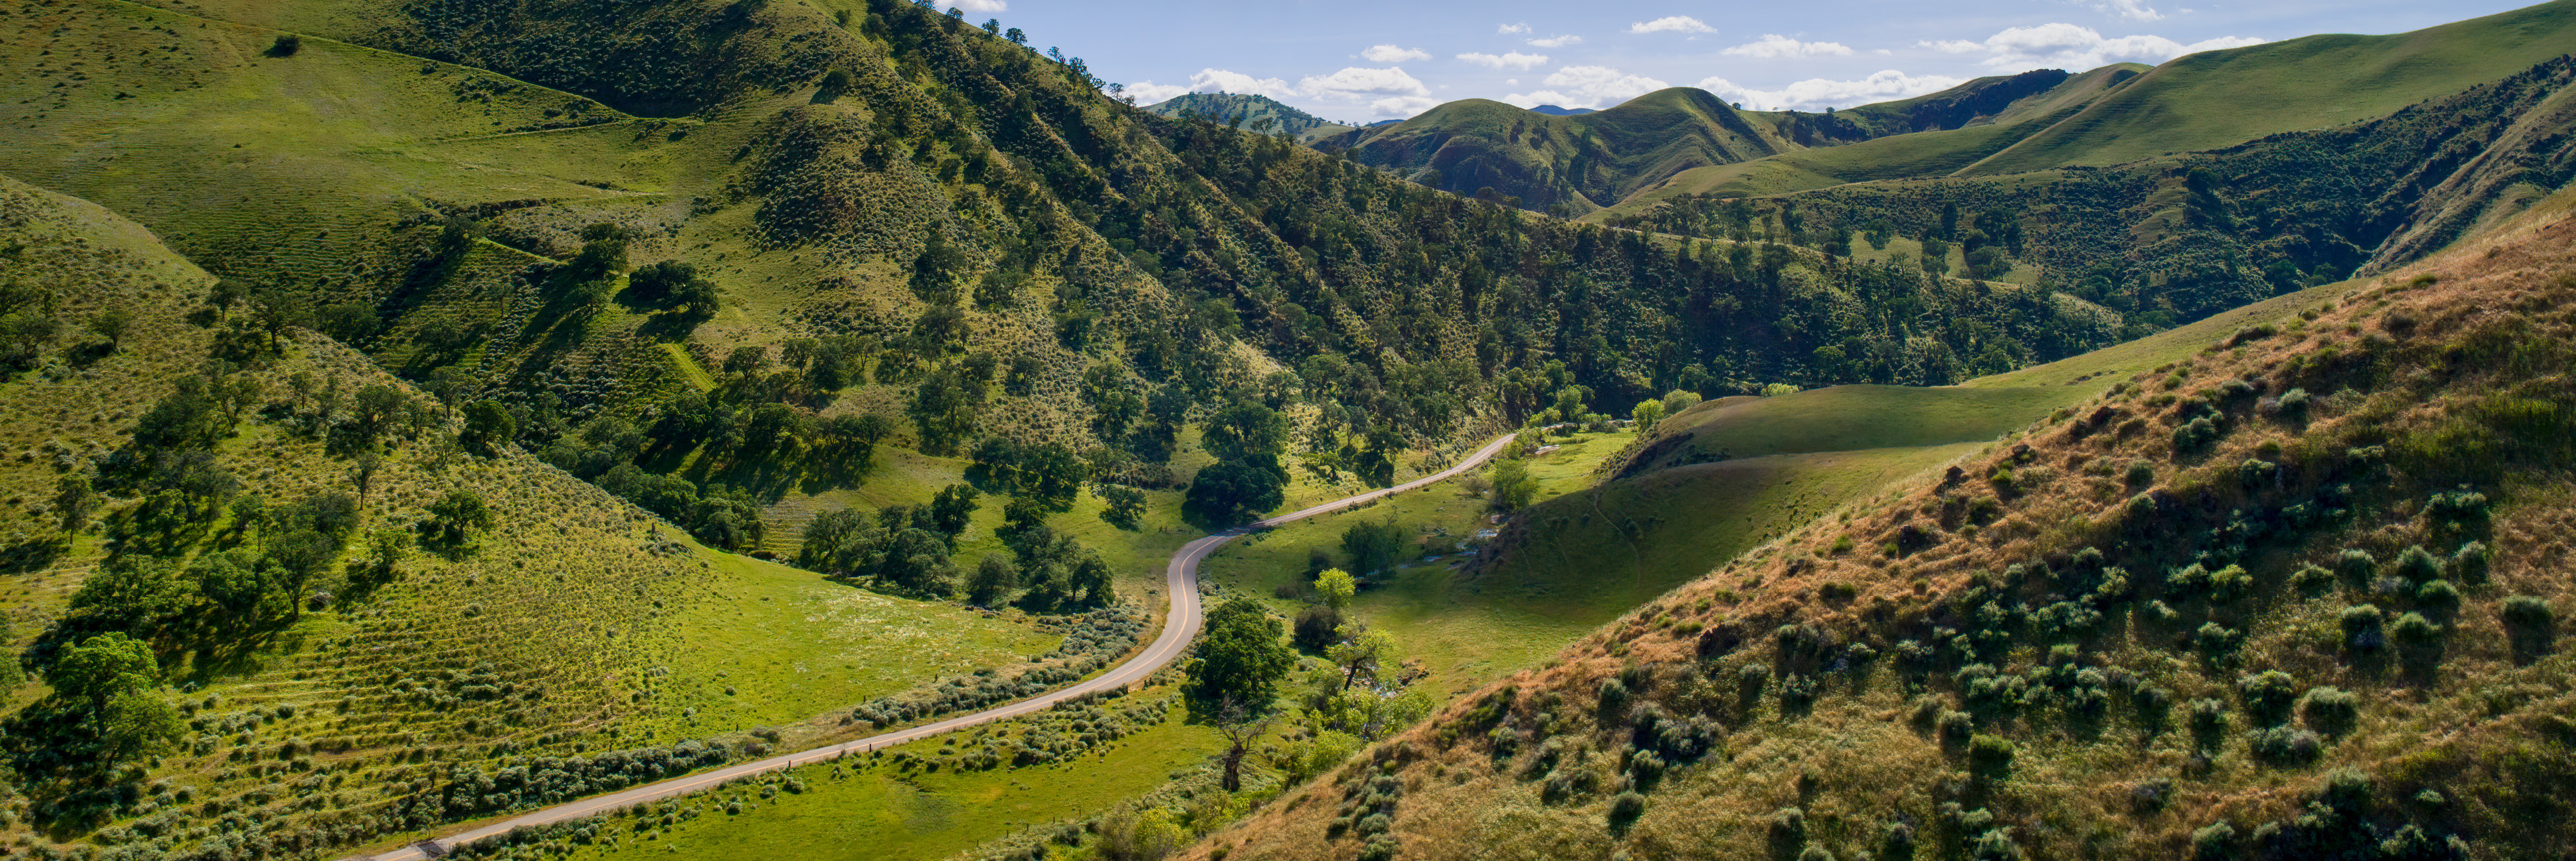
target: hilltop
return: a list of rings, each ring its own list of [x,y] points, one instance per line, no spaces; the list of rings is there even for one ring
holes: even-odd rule
[[[1190,93],[1142,108],[1147,111],[1164,117],[1180,117],[1190,114],[1202,115],[1219,122],[1264,134],[1285,134],[1303,143],[1353,130],[1352,126],[1325,120],[1258,94]]]

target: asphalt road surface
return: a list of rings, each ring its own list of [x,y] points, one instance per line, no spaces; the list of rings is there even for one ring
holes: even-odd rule
[[[573,820],[693,792],[745,777],[932,737],[947,732],[1042,711],[1064,701],[1137,683],[1180,656],[1200,631],[1203,616],[1196,576],[1199,563],[1223,545],[1245,534],[1349,507],[1454,477],[1492,458],[1514,438],[1509,434],[1499,437],[1448,469],[1401,485],[1344,498],[1226,530],[1189,542],[1170,558],[1166,574],[1171,607],[1161,633],[1145,650],[1107,673],[1040,696],[928,724],[861,739],[740,764],[549,807],[453,835],[418,843],[372,857],[376,861],[425,861],[453,847],[505,834],[513,829]]]

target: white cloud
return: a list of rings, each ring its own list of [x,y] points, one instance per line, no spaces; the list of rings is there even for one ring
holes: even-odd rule
[[[1504,101],[1524,106],[1551,104],[1569,108],[1606,107],[1670,85],[1652,77],[1626,74],[1603,65],[1564,66],[1541,81],[1547,88],[1524,94],[1515,93],[1504,97]]]
[[[1000,13],[1008,10],[1007,0],[954,0],[947,5],[970,12],[985,13]]]
[[[1140,104],[1155,104],[1192,92],[1191,87],[1180,85],[1160,85],[1146,81],[1128,86],[1124,93],[1134,96]]]
[[[1497,33],[1505,35],[1520,34],[1526,34],[1532,32],[1530,26],[1525,23],[1505,24],[1498,26]]]
[[[1304,77],[1296,88],[1304,94],[1320,98],[1355,100],[1375,96],[1428,96],[1429,88],[1399,68],[1376,69],[1360,67],[1347,67],[1329,75]]]
[[[1408,118],[1422,113],[1439,104],[1440,100],[1427,97],[1399,96],[1377,99],[1371,103],[1371,108],[1377,116],[1393,118],[1397,117]]]
[[[1140,103],[1158,103],[1187,93],[1212,92],[1259,95],[1282,100],[1305,98],[1366,103],[1381,116],[1411,116],[1437,104],[1429,88],[1400,68],[1348,67],[1327,75],[1302,77],[1294,86],[1281,78],[1258,78],[1231,70],[1205,69],[1191,76],[1188,85],[1164,85],[1146,81],[1130,85],[1126,92],[1135,95]]]
[[[1829,42],[1806,42],[1776,34],[1765,34],[1757,41],[1724,49],[1722,54],[1757,59],[1792,59],[1827,55],[1846,56],[1853,54],[1852,49],[1839,43]]]
[[[1546,48],[1558,48],[1579,43],[1583,41],[1581,37],[1573,35],[1559,35],[1554,37],[1526,40],[1527,44],[1537,47]]]
[[[1297,96],[1299,92],[1284,80],[1276,78],[1259,78],[1227,70],[1203,69],[1192,76],[1188,85],[1163,85],[1145,81],[1129,85],[1126,92],[1135,95],[1140,103],[1157,103],[1189,92],[1217,92],[1260,95],[1282,99]]]
[[[1936,75],[1913,76],[1894,70],[1883,70],[1861,79],[1851,80],[1811,79],[1792,83],[1778,90],[1760,90],[1735,84],[1721,77],[1712,77],[1700,81],[1698,86],[1730,101],[1741,102],[1749,109],[1768,110],[1787,108],[1814,110],[1830,107],[1846,107],[1873,102],[1907,98],[1946,89],[1963,83],[1965,79]]]
[[[1511,68],[1524,71],[1548,62],[1550,58],[1546,55],[1528,54],[1513,52],[1500,55],[1470,52],[1456,55],[1456,59],[1474,64],[1496,69]]]
[[[2185,44],[2161,36],[2145,35],[2106,37],[2091,28],[2065,23],[2052,23],[2034,26],[2008,28],[1980,42],[1946,40],[1919,44],[1948,53],[1991,53],[1982,63],[1994,67],[2056,65],[2076,72],[2122,61],[2159,63],[2185,54],[2262,44],[2266,39],[2226,36]]]
[[[1396,45],[1389,44],[1373,46],[1362,52],[1360,56],[1372,62],[1381,63],[1397,63],[1409,61],[1432,59],[1430,54],[1419,49],[1405,48]]]
[[[1715,34],[1718,30],[1693,17],[1676,15],[1657,19],[1652,21],[1632,23],[1627,32],[1634,34],[1642,34],[1666,32],[1696,34]]]
[[[2094,0],[2085,4],[2096,10],[2122,18],[2135,21],[2159,21],[2165,16],[2141,0]]]

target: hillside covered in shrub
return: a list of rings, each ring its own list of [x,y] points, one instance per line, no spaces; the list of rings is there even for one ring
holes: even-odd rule
[[[2334,306],[2284,326],[2247,328],[1965,458],[1944,473],[1830,515],[1649,604],[1541,668],[1496,684],[1211,838],[1202,852],[1231,858],[1332,857],[2098,857],[2517,858],[2567,842],[2560,802],[2570,770],[2567,659],[2558,646],[2571,460],[2565,370],[2576,229],[2562,194],[2518,228],[2346,289]]]

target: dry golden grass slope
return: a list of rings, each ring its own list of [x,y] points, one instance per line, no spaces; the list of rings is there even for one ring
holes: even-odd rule
[[[2389,276],[2348,283],[2340,301],[2291,325],[2247,329],[2120,385],[2058,420],[1960,459],[1955,473],[1850,506],[1638,609],[1539,668],[1499,682],[1204,841],[1191,857],[1260,858],[2234,858],[2492,858],[2552,856],[2576,840],[2566,800],[2576,785],[2576,660],[2555,649],[2555,616],[2576,599],[2566,574],[2576,516],[2570,363],[2576,356],[2576,198],[2563,193],[2510,228]]]

